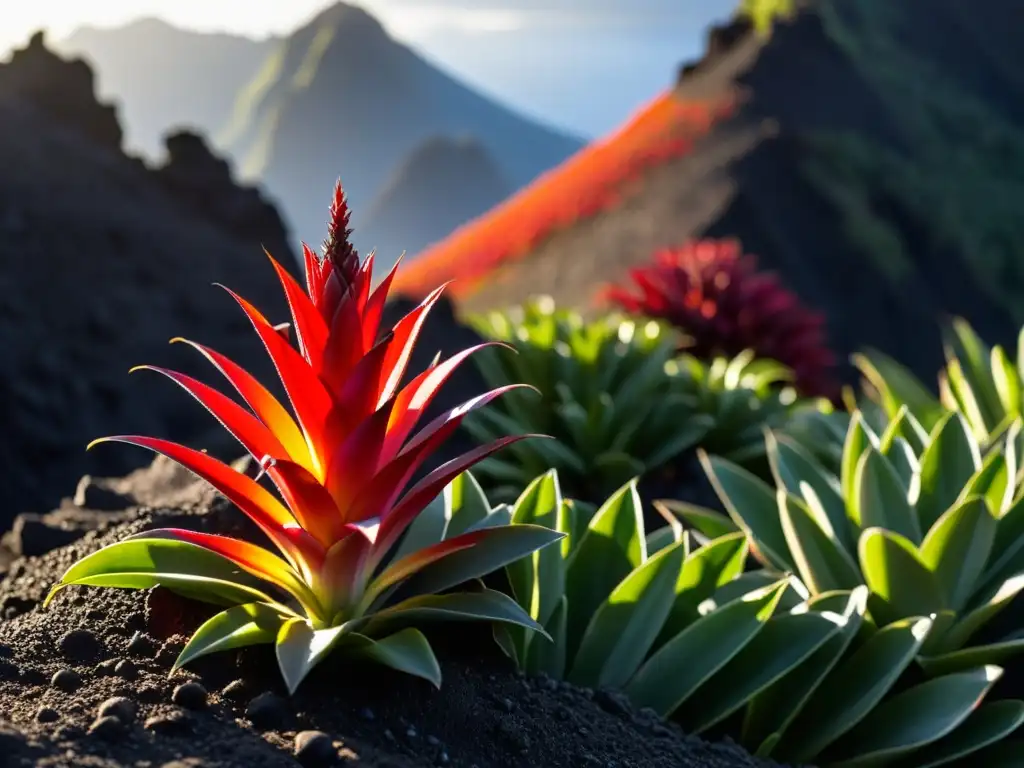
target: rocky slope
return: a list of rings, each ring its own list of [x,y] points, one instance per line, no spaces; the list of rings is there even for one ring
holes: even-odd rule
[[[272,270],[259,250],[262,242],[275,249],[283,263],[292,263],[280,217],[257,193],[233,186],[223,166],[192,136],[171,141],[169,165],[154,171],[120,151],[120,128],[112,108],[95,101],[90,68],[81,61],[64,61],[47,50],[40,35],[0,70],[0,363],[0,529],[6,529],[17,512],[47,510],[71,491],[82,474],[114,475],[136,466],[148,457],[106,445],[86,454],[85,445],[96,436],[128,432],[158,435],[181,440],[198,439],[215,423],[171,383],[149,372],[128,377],[131,365],[150,363],[209,375],[209,366],[182,345],[167,346],[173,336],[194,338],[269,376],[264,356],[247,322],[231,298],[210,284],[221,281],[252,301],[277,323],[285,319],[286,310]],[[216,452],[220,436],[211,442],[198,441]]]
[[[215,654],[169,676],[170,666],[188,636],[210,613],[209,608],[160,589],[141,591],[68,587],[44,610],[40,604],[49,587],[75,559],[121,537],[153,527],[181,526],[236,535],[252,534],[238,524],[243,516],[203,486],[168,471],[167,462],[159,462],[120,483],[122,493],[151,507],[130,509],[117,517],[93,510],[93,528],[76,541],[38,556],[15,561],[0,582],[0,755],[10,768],[77,766],[113,768],[146,765],[168,768],[274,768],[299,764],[310,768],[354,764],[371,768],[486,767],[490,768],[608,766],[630,768],[770,768],[770,763],[752,759],[731,744],[705,744],[646,712],[636,712],[620,694],[587,690],[549,680],[517,677],[485,628],[445,632],[443,624],[429,631],[441,659],[444,683],[439,692],[423,681],[364,664],[358,667],[330,657],[291,699],[285,695],[270,646]]]
[[[378,21],[363,9],[337,2],[290,36],[240,97],[231,126],[219,140],[240,162],[246,177],[257,178],[280,199],[296,232],[304,239],[320,237],[320,216],[311,214],[310,205],[328,193],[339,174],[343,174],[351,203],[357,212],[368,206],[407,155],[425,140],[435,135],[473,135],[484,145],[511,184],[522,185],[578,148],[580,141],[532,123],[460,83],[390,37]],[[373,245],[360,239],[357,225],[356,244],[366,251]]]
[[[156,18],[144,18],[116,27],[108,28],[80,27],[65,38],[55,42],[56,49],[63,54],[83,56],[96,69],[99,93],[106,98],[116,98],[125,127],[127,145],[154,158],[161,150],[163,134],[176,128],[197,129],[208,135],[222,129],[230,116],[233,102],[239,92],[276,48],[278,38],[255,40],[237,35],[205,33],[181,29]]]
[[[514,189],[483,145],[473,137],[455,138],[441,136],[428,138],[414,150],[395,172],[358,222],[359,239],[375,249],[383,269],[403,252],[413,255],[432,243],[442,239],[468,219],[480,215],[509,195]]]
[[[654,249],[703,236],[736,235],[765,268],[777,270],[805,302],[827,312],[832,343],[841,355],[870,344],[909,364],[925,381],[932,381],[941,358],[937,322],[947,314],[964,314],[991,342],[1008,342],[1024,319],[1024,235],[1018,210],[1024,197],[1024,52],[1010,31],[1019,28],[1019,7],[1011,0],[985,0],[967,8],[955,1],[807,0],[792,23],[779,24],[769,39],[761,39],[742,23],[711,31],[706,58],[683,67],[675,95],[686,101],[712,101],[732,92],[744,99],[736,116],[720,123],[684,157],[658,166],[624,192],[623,203],[613,210],[560,231],[528,255],[493,274],[465,305],[472,310],[520,300],[542,286],[564,301],[589,306],[594,290],[602,283],[620,280],[630,266],[647,260]]]

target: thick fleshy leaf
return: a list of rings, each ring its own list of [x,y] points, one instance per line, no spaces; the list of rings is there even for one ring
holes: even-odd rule
[[[805,502],[783,489],[778,490],[780,521],[792,556],[796,563],[798,573],[812,593],[823,593],[828,591],[853,589],[862,583],[862,577],[857,566],[831,529],[831,523],[811,486],[801,482],[800,489],[809,503]]]
[[[392,508],[384,507],[385,511],[379,536],[379,550],[382,554],[393,545],[411,522],[434,497],[455,477],[489,456],[521,440],[540,436],[530,435],[515,435],[506,437],[476,448],[447,462],[428,474],[404,494]],[[363,504],[372,500],[377,489],[373,488],[358,498],[354,506],[361,514],[365,514]],[[377,477],[386,476],[387,469]]]
[[[861,569],[871,593],[869,608],[873,618],[881,625],[912,616],[935,613],[947,608],[940,583],[911,542],[898,534],[879,528],[869,528],[862,533],[859,546],[859,557]]]
[[[451,510],[450,517],[445,532],[445,537],[450,538],[466,532],[485,522],[493,511],[487,496],[473,474],[467,470],[454,478],[445,489],[444,496]]]
[[[301,355],[277,333],[263,315],[250,303],[229,289],[225,289],[241,307],[260,337],[279,375],[290,400],[297,420],[310,443],[311,455],[317,467],[323,467],[326,457],[320,454],[319,442],[324,425],[333,405],[331,396]]]
[[[303,561],[318,561],[322,555],[322,548],[300,528],[289,510],[272,494],[257,482],[205,453],[158,438],[125,435],[101,438],[92,442],[89,447],[101,442],[119,442],[144,447],[167,456],[209,483],[251,519],[295,565]]]
[[[908,404],[911,411],[921,418],[932,415],[941,408],[935,398],[909,370],[891,358],[875,350],[869,352],[853,355],[851,359],[881,396],[883,405],[892,418],[902,404]],[[926,421],[924,425],[927,429],[931,425]]]
[[[122,541],[162,539],[182,542],[201,547],[225,558],[255,577],[267,581],[292,595],[307,610],[315,614],[321,611],[316,597],[292,566],[266,549],[240,539],[183,529],[168,528],[146,531],[128,537]]]
[[[938,423],[932,432],[930,442],[921,457],[921,492],[916,507],[922,530],[928,530],[942,513],[952,506],[974,474],[981,468],[982,464],[979,447],[962,415],[954,412],[947,415]]]
[[[716,511],[685,502],[674,500],[656,500],[653,505],[659,510],[663,516],[670,515],[680,520],[703,535],[710,540],[736,532],[741,530],[732,519]]]
[[[492,347],[505,347],[501,342],[486,342],[468,348],[422,372],[400,390],[396,397],[384,450],[385,455],[394,455],[405,442],[438,392],[456,370],[469,358],[480,351]]]
[[[709,456],[701,450],[697,452],[704,470],[732,520],[750,536],[759,551],[772,567],[781,573],[796,570],[778,516],[778,508],[775,489],[744,469],[719,458]]]
[[[935,574],[935,578],[945,597],[945,604],[957,613],[966,607],[986,566],[995,538],[997,522],[984,499],[979,496],[973,496],[952,507],[940,516],[928,533],[920,548],[920,560]]]
[[[272,603],[276,602],[259,588],[259,582],[248,575],[233,562],[211,550],[194,544],[172,539],[153,538],[149,539],[127,539],[107,546],[79,560],[66,571],[57,585],[52,588],[44,603],[48,604],[59,590],[70,585],[100,586],[139,589],[162,586],[198,599],[228,605],[255,602]]]
[[[620,688],[626,684],[639,667],[653,645],[674,602],[676,584],[680,575],[686,551],[686,542],[681,541],[655,555],[633,570],[598,608],[589,622],[574,658],[568,679],[576,684],[594,688],[605,687]]]
[[[372,639],[360,634],[347,634],[344,639],[346,645],[352,652],[398,671],[418,677],[428,681],[437,688],[441,688],[441,669],[427,639],[419,630],[410,627],[380,639]]]
[[[171,341],[185,343],[202,354],[231,384],[260,420],[274,435],[286,449],[289,457],[312,471],[313,467],[308,446],[305,437],[293,418],[279,401],[254,377],[227,357],[205,346],[183,338],[176,338]]]
[[[346,523],[338,506],[326,488],[305,467],[287,459],[274,459],[263,463],[263,467],[274,483],[302,529],[309,532],[323,547],[328,547],[346,535]]]
[[[209,654],[253,645],[274,643],[282,624],[293,616],[278,606],[265,603],[249,603],[234,606],[213,616],[197,629],[177,658],[172,668],[172,672],[197,658]]]
[[[883,758],[888,760],[937,741],[953,731],[967,719],[1002,674],[999,667],[989,666],[927,681],[894,696],[880,705],[844,736],[830,751],[835,757],[831,764],[841,768],[875,765]]]
[[[280,263],[265,251],[283,288],[290,310],[300,351],[313,370],[318,370],[322,367],[323,353],[328,340],[328,326],[308,295],[289,272],[282,267]]]
[[[930,676],[959,672],[987,665],[1000,665],[1020,657],[1024,649],[1024,635],[1005,640],[982,645],[972,645],[946,654],[922,656],[918,660],[923,670]]]
[[[774,613],[782,594],[784,581],[772,586],[753,592],[702,617],[655,652],[641,667],[625,689],[628,696],[639,707],[649,706],[662,716],[668,716],[687,700],[698,688],[737,655],[758,633]]]
[[[839,631],[831,636],[803,662],[752,697],[746,711],[742,728],[742,743],[767,758],[810,698],[826,681],[829,674],[840,661],[861,628],[866,609],[868,590],[863,585],[850,592],[838,592],[828,593],[809,603],[806,608],[811,611],[820,611],[833,602],[846,601],[839,616],[842,621]]]
[[[998,521],[995,539],[987,568],[978,591],[983,595],[998,589],[1002,583],[1024,573],[1024,495],[1022,495]]]
[[[396,394],[403,378],[417,340],[428,315],[448,285],[444,284],[435,289],[422,301],[420,305],[405,316],[393,327],[394,339],[389,348],[389,353],[384,365],[387,377],[382,383],[379,394],[381,401],[389,399]]]
[[[999,584],[994,590],[982,593],[972,602],[973,608],[967,612],[960,615],[957,622],[943,635],[941,642],[933,649],[939,652],[948,652],[957,650],[966,644],[970,638],[1004,609],[1024,590],[1024,573]]]
[[[252,456],[258,462],[268,455],[275,458],[286,458],[287,451],[272,431],[257,418],[219,391],[185,374],[155,366],[144,365],[135,367],[130,371],[149,370],[158,373],[172,380],[204,406],[242,445]]]
[[[775,759],[796,764],[812,763],[824,748],[849,731],[871,713],[914,659],[932,626],[931,619],[918,617],[895,622],[879,630],[848,658],[840,663],[830,675],[828,682],[817,689],[792,723],[775,753]]]
[[[328,460],[324,484],[340,513],[341,519],[347,522],[356,522],[367,517],[375,517],[381,514],[381,509],[359,509],[356,501],[373,482],[375,477],[387,460],[382,454],[382,449],[393,401],[390,401],[357,423],[333,444]],[[396,489],[392,495],[396,496],[400,489]]]
[[[423,595],[407,599],[373,614],[359,630],[375,636],[389,633],[398,628],[427,621],[489,621],[519,626],[546,635],[544,628],[528,615],[519,604],[503,593],[486,588],[478,591],[457,592],[441,595],[435,594]]]
[[[743,571],[749,550],[747,537],[741,532],[735,532],[712,540],[686,555],[675,589],[675,595],[671,609],[661,629],[656,645],[658,648],[699,618],[701,604],[712,596],[719,587],[736,579]],[[760,586],[774,583],[775,579],[770,574],[765,574],[766,582]]]
[[[332,613],[331,625],[350,617],[352,605],[362,598],[362,591],[372,571],[369,564],[373,548],[373,542],[357,530],[333,545],[326,554],[319,574],[317,592],[322,602]]]
[[[481,578],[522,558],[541,548],[548,547],[563,538],[565,534],[541,526],[515,524],[510,526],[482,528],[447,540],[438,546],[452,548],[451,553],[424,568],[406,586],[409,594],[433,594],[452,588],[472,579]],[[402,563],[395,563],[392,567],[397,568]]]
[[[912,752],[895,764],[899,768],[937,768],[963,758],[976,760],[975,765],[988,767],[993,764],[979,757],[978,751],[1005,738],[1024,724],[1024,702],[1011,700],[1007,701],[984,702],[948,735]],[[1024,752],[1017,752],[1018,760]]]
[[[521,605],[541,624],[546,624],[565,592],[566,564],[560,547],[544,547],[523,558],[510,562],[506,570],[514,595]],[[560,518],[566,514],[556,470],[551,470],[530,483],[513,506],[513,523],[538,525],[555,531],[566,531],[568,525]]]
[[[294,694],[298,687],[311,670],[332,651],[345,632],[345,625],[332,627],[328,629],[314,630],[305,619],[296,618],[284,623],[278,631],[275,649],[279,667],[289,693]]]
[[[1015,491],[1016,468],[1013,447],[1008,443],[1006,452],[1001,448],[990,452],[985,458],[982,466],[969,481],[957,499],[961,501],[971,496],[981,496],[986,500],[995,518],[1000,518],[1012,503]]]
[[[552,615],[545,626],[547,636],[536,634],[531,635],[526,648],[526,659],[523,667],[529,674],[536,675],[545,674],[557,680],[564,677],[566,669],[566,628],[568,605],[567,598],[563,595]]]
[[[390,557],[390,562],[396,562],[407,556],[435,545],[443,541],[450,522],[452,512],[450,490],[452,484],[449,484],[442,493],[435,497],[416,517],[407,529],[398,546]]]
[[[565,583],[569,611],[567,629],[570,656],[574,654],[593,615],[620,582],[646,559],[643,514],[636,481],[632,480],[605,501],[591,520],[581,538],[573,547],[569,560]]]
[[[844,550],[852,551],[854,542],[839,481],[826,470],[798,444],[784,437],[778,437],[769,432],[766,437],[767,453],[776,484],[792,494],[800,496],[802,484],[810,485],[826,516],[831,535]]]
[[[918,545],[923,537],[922,528],[908,499],[908,493],[895,469],[886,457],[873,448],[867,450],[860,460],[855,474],[854,483],[856,489],[855,506],[850,509],[851,517],[862,530],[873,527],[881,527],[905,538]]]
[[[845,623],[844,617],[831,613],[806,612],[774,615],[760,631],[729,663],[704,684],[688,702],[674,714],[691,733],[701,733],[738,710],[760,692],[766,689],[809,658],[831,638],[839,634]]]
[[[865,423],[863,414],[859,411],[855,411],[852,415],[844,444],[841,465],[841,488],[844,501],[847,507],[851,508],[855,502],[857,492],[855,482],[856,470],[863,455],[870,447],[878,449],[880,445],[879,439]]]

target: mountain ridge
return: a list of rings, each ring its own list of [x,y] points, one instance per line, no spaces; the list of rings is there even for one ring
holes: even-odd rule
[[[236,116],[233,134],[222,138],[234,155],[248,158],[241,164],[246,178],[258,178],[282,200],[297,233],[304,239],[320,229],[321,220],[313,203],[341,176],[355,211],[370,204],[401,161],[422,141],[434,135],[474,135],[487,149],[507,178],[518,187],[581,147],[582,141],[529,120],[470,88],[392,38],[374,17],[358,7],[337,3],[291,34],[248,91],[249,103],[241,105],[248,115]],[[361,242],[357,233],[357,245],[365,249],[373,244]]]
[[[927,382],[942,361],[938,324],[948,315],[964,314],[991,344],[1012,342],[1013,331],[1024,321],[1024,232],[1013,210],[1024,198],[1024,125],[1019,116],[1024,76],[1024,54],[1006,31],[1016,11],[1008,0],[985,0],[969,13],[952,2],[911,0],[897,7],[877,0],[801,2],[795,20],[777,24],[770,38],[759,37],[741,20],[711,30],[706,58],[684,66],[672,98],[696,104],[732,93],[741,99],[735,115],[717,120],[688,153],[645,171],[626,203],[553,232],[523,256],[505,260],[459,302],[464,312],[522,300],[541,284],[561,302],[589,308],[599,285],[623,279],[629,267],[645,262],[656,248],[675,246],[693,238],[736,236],[766,269],[777,271],[804,302],[827,313],[830,339],[841,356],[871,345],[905,362]],[[430,281],[459,277],[452,255],[465,235],[457,232],[409,267],[406,289],[435,262]]]

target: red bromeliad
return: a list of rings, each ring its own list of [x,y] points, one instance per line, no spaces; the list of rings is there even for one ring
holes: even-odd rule
[[[638,293],[619,286],[609,286],[601,295],[626,311],[670,322],[688,337],[686,351],[699,358],[708,359],[716,355],[734,356],[749,349],[759,357],[776,360],[792,369],[797,389],[806,395],[838,399],[839,389],[834,379],[835,357],[826,344],[823,316],[810,311],[770,273],[756,271],[756,257],[743,254],[739,241],[729,239],[695,242],[678,249],[667,249],[656,253],[652,264],[629,271]]]
[[[348,240],[348,209],[340,184],[336,190],[323,258],[304,245],[305,289],[270,256],[289,303],[296,345],[290,344],[286,328],[272,325],[255,307],[229,290],[254,327],[275,366],[291,404],[291,413],[245,370],[212,349],[185,340],[211,362],[237,392],[249,409],[194,378],[162,368],[143,366],[169,377],[208,409],[256,460],[279,494],[203,452],[157,438],[137,436],[101,438],[150,448],[171,458],[210,483],[256,523],[280,554],[240,539],[182,529],[149,530],[95,552],[72,566],[48,597],[70,584],[134,588],[162,585],[193,597],[230,606],[200,627],[176,662],[176,667],[206,653],[254,643],[275,643],[280,667],[291,691],[330,649],[339,646],[440,684],[438,664],[424,636],[409,624],[427,619],[502,621],[541,629],[510,597],[478,585],[469,591],[438,593],[475,580],[560,538],[541,526],[511,525],[506,511],[496,509],[456,536],[398,543],[421,512],[442,495],[451,508],[447,485],[472,465],[525,436],[507,436],[448,461],[408,487],[416,473],[468,414],[515,387],[490,390],[420,426],[421,417],[452,372],[486,343],[439,360],[402,386],[410,357],[428,313],[441,296],[443,285],[383,335],[380,331],[384,304],[398,265],[371,291],[373,253],[362,262]]]

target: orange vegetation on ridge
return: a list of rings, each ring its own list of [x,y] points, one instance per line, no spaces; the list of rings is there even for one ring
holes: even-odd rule
[[[696,139],[733,111],[736,101],[731,97],[716,103],[682,101],[669,91],[653,99],[614,134],[590,144],[482,216],[466,224],[407,263],[395,278],[395,292],[414,297],[423,296],[442,281],[457,278],[450,291],[455,297],[471,293],[475,285],[495,268],[529,253],[554,232],[620,204],[627,184],[638,179],[645,170],[688,153]]]

